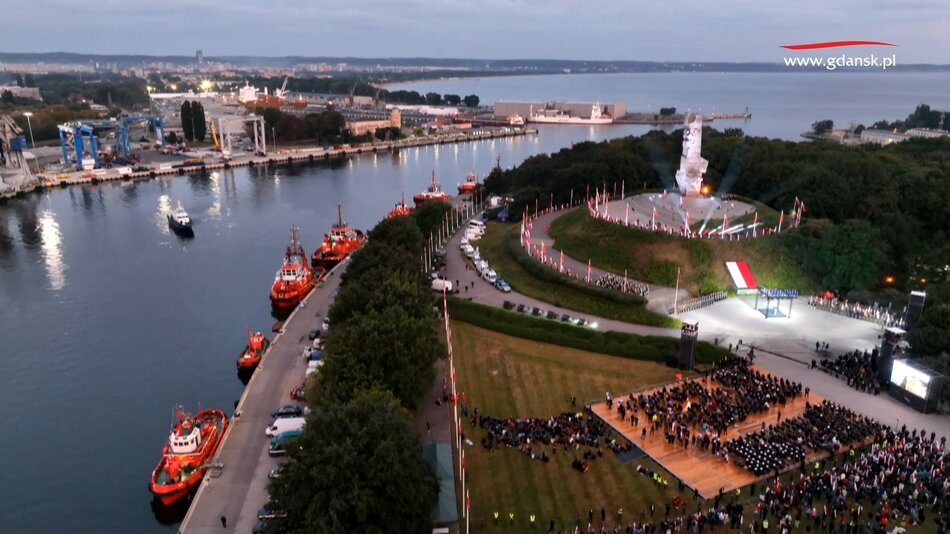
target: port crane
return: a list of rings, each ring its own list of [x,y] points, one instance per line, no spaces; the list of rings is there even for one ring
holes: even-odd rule
[[[119,122],[120,130],[120,147],[124,156],[128,157],[130,153],[129,131],[131,126],[141,123],[146,123],[150,126],[155,138],[156,144],[163,146],[165,145],[164,124],[164,118],[152,115],[134,115],[121,118]]]

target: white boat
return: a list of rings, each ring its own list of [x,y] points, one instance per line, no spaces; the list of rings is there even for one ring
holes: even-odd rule
[[[573,116],[559,109],[557,109],[552,105],[536,112],[532,108],[527,122],[537,123],[560,124],[576,124],[599,125],[613,124],[613,119],[609,114],[603,113],[600,104],[593,104],[590,117],[586,118]]]

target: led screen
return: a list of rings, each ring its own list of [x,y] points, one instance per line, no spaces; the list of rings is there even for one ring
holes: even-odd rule
[[[914,395],[923,398],[927,398],[927,394],[931,377],[920,371],[909,366],[901,360],[894,360],[892,369],[891,382]]]

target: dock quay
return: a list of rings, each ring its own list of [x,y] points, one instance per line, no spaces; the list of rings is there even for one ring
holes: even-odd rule
[[[613,120],[615,124],[634,124],[671,125],[682,125],[684,118],[684,114],[678,113],[670,115],[661,115],[657,113],[635,112],[637,113],[629,113]],[[752,117],[751,112],[746,111],[735,113],[713,113],[703,114],[703,118],[705,122],[711,122],[717,120],[745,120]]]
[[[71,185],[95,184],[106,181],[148,179],[160,176],[179,175],[248,166],[271,166],[324,161],[370,153],[392,152],[404,149],[423,146],[450,144],[481,140],[514,137],[537,134],[538,130],[534,128],[511,127],[495,129],[477,129],[460,132],[411,137],[394,141],[360,144],[335,148],[313,147],[294,147],[272,151],[264,155],[235,155],[231,160],[213,156],[201,164],[185,165],[181,163],[153,163],[132,168],[126,167],[88,171],[50,172],[36,174],[14,188],[0,192],[0,201],[46,187],[63,187]]]
[[[335,291],[340,283],[340,274],[349,263],[347,258],[333,269],[284,323],[281,331],[276,335],[246,387],[233,414],[215,459],[206,474],[179,528],[178,533],[205,533],[250,532],[257,521],[256,512],[267,500],[268,475],[271,469],[279,465],[277,459],[268,455],[269,438],[265,435],[265,430],[272,420],[271,411],[280,405],[291,401],[288,393],[303,382],[307,366],[302,357],[303,349],[311,345],[308,334],[311,329],[319,327],[329,308]],[[222,523],[222,517],[226,518],[226,527]]]

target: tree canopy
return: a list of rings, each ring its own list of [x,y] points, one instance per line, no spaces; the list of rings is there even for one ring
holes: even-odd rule
[[[274,525],[283,531],[291,533],[335,534],[343,532],[378,533],[398,532],[423,534],[432,531],[431,511],[438,494],[438,484],[430,466],[423,459],[419,443],[413,435],[406,412],[389,391],[360,391],[347,402],[324,402],[315,407],[294,447],[290,448],[289,461],[282,467],[282,476],[270,481],[269,492],[277,507],[287,512],[287,517]]]

